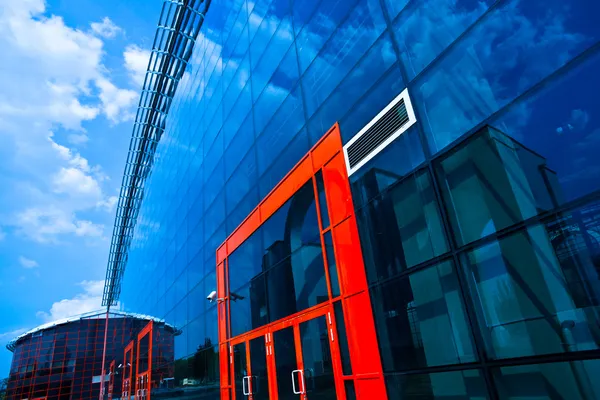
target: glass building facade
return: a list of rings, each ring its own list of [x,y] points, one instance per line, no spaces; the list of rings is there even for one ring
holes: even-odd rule
[[[164,132],[156,148],[128,254],[119,300],[125,310],[155,315],[183,332],[174,338],[172,393],[188,398],[257,399],[600,399],[600,126],[600,31],[598,2],[590,0],[232,0],[212,1],[172,100]],[[406,89],[415,118],[409,128],[350,175],[339,163],[327,170],[343,153],[342,148]],[[316,163],[327,137],[340,138],[326,161]],[[297,179],[306,160],[312,160],[312,171]],[[335,231],[349,220],[347,236]],[[187,389],[207,389],[195,397]],[[206,301],[210,292],[217,291],[216,301]],[[293,330],[278,329],[288,322]]]
[[[154,364],[162,367],[161,371],[155,368],[158,376],[172,377],[174,373],[163,366],[173,365],[173,337],[178,334],[177,330],[161,321],[145,316],[112,311],[107,317],[106,313],[101,311],[54,322],[34,329],[20,336],[9,343],[6,347],[14,353],[5,394],[7,400],[37,399],[52,400],[99,399],[102,385],[104,385],[104,398],[112,399],[121,398],[121,389],[125,380],[139,364],[141,374],[144,370],[144,363],[148,364],[148,359],[154,357]],[[126,349],[136,347],[141,333],[151,327],[159,341],[155,339],[155,355],[149,354],[143,345],[144,335],[141,335],[142,341],[135,359],[126,359],[127,354]],[[106,379],[103,384],[101,377],[104,371]]]

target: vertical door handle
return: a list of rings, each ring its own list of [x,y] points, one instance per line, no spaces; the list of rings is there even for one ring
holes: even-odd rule
[[[249,384],[249,378],[248,376],[244,376],[242,381],[243,389],[243,393],[245,396],[249,396],[250,395]],[[246,380],[248,377],[248,389],[246,386]]]
[[[292,371],[291,375],[294,395],[295,394],[304,394],[305,392],[304,375],[303,370],[298,369],[293,371]],[[301,385],[301,390],[297,390],[295,382],[294,375],[294,374],[298,373],[299,378],[299,382]]]

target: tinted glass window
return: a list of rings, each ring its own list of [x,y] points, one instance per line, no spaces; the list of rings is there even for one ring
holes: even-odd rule
[[[555,206],[551,182],[554,178],[552,171],[548,170],[544,159],[496,129],[486,127],[469,138],[465,144],[438,162],[437,170],[445,201],[447,205],[456,239],[459,244],[467,243],[493,233]]]
[[[368,280],[373,282],[393,276],[407,269],[441,254],[448,250],[428,171],[423,171],[407,177],[397,185],[362,208],[357,214]],[[374,170],[361,182],[366,191],[373,190],[378,191],[378,181],[387,177],[379,171]]]
[[[229,284],[231,289],[236,289],[249,282],[255,277],[263,271],[263,267],[262,258],[264,249],[262,239],[262,232],[260,229],[256,231],[237,248],[232,254],[228,256],[229,276]]]
[[[600,385],[597,378],[600,373],[600,361],[596,360],[529,365],[499,368],[494,373],[494,380],[497,387],[500,399],[505,400],[521,398],[590,400],[600,398]]]
[[[600,237],[596,232],[597,226],[598,205],[594,204],[577,211],[564,214],[558,219],[520,231],[500,240],[478,248],[466,254],[464,258],[464,266],[470,282],[472,294],[479,306],[479,326],[488,344],[491,357],[502,358],[577,351],[584,349],[598,349],[600,344],[599,320],[596,312],[600,302]]]
[[[467,370],[465,371],[458,371],[427,374],[407,375],[390,375],[385,377],[388,394],[389,399],[402,399],[411,400],[426,399],[431,400],[460,399],[488,399],[485,381],[480,371],[476,370]]]
[[[449,364],[455,364],[475,361],[476,358],[454,267],[450,261],[438,265],[389,282],[372,289],[373,309],[384,371],[390,372]]]

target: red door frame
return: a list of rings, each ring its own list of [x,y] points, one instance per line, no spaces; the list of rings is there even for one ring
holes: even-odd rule
[[[124,371],[122,382],[121,394],[121,398],[124,399],[124,398],[129,399],[132,392],[135,393],[135,384],[132,380],[133,370],[133,359],[134,341],[132,340],[124,349],[123,365],[122,367]]]
[[[235,381],[233,378],[235,375],[235,369],[233,353],[233,346],[243,343],[246,343],[245,349],[246,353],[246,368],[249,376],[252,376],[251,363],[250,357],[252,356],[249,346],[250,341],[260,337],[265,337],[266,348],[268,345],[268,341],[267,337],[269,330],[265,327],[254,330],[250,333],[243,334],[238,336],[229,342],[230,357],[229,361],[230,367],[230,371],[232,378],[231,382],[232,400],[245,400],[243,399],[236,399],[235,386]],[[270,398],[273,398],[271,391],[271,384],[269,379],[269,390]],[[270,369],[269,358],[267,357],[267,368]],[[250,381],[249,386],[250,393],[252,390],[252,384]],[[269,354],[267,349],[267,355]]]
[[[136,376],[135,383],[136,387],[135,396],[135,400],[150,400],[151,396],[151,383],[150,383],[152,367],[153,330],[153,321],[151,320],[139,333],[137,339],[136,371]],[[139,371],[140,365],[140,346],[142,339],[146,336],[148,336],[148,357],[147,370],[143,371]],[[145,385],[139,385],[140,379],[141,378]]]
[[[231,338],[230,325],[230,306],[227,258],[257,229],[311,178],[317,194],[315,176],[321,170],[323,178],[330,226],[323,229],[317,195],[316,199],[322,244],[324,233],[331,232],[341,295],[332,299],[330,280],[326,261],[326,280],[330,293],[329,306],[335,301],[341,301],[347,334],[353,374],[342,376],[342,370],[336,371],[336,387],[339,380],[338,397],[345,400],[344,381],[353,379],[358,399],[387,399],[380,356],[356,220],[339,127],[337,122],[260,203],[216,251],[217,278],[220,370],[221,376],[221,400],[229,400],[233,387],[230,366],[230,344],[240,338]],[[324,305],[320,305],[267,326],[300,323],[297,319]],[[332,346],[332,357],[338,357],[337,352],[337,346]],[[254,335],[253,331],[244,335]]]
[[[114,385],[115,377],[115,360],[114,360],[110,363],[109,370],[109,378],[108,387],[107,398],[108,400],[112,400],[113,396]]]

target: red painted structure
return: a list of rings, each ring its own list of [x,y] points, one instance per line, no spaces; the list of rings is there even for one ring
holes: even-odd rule
[[[252,357],[266,357],[269,400],[279,400],[277,366],[276,335],[285,330],[293,330],[296,358],[296,367],[291,376],[293,389],[299,399],[310,399],[310,393],[307,393],[300,330],[302,324],[321,318],[327,323],[329,347],[333,369],[336,395],[338,399],[347,399],[346,388],[353,387],[357,397],[382,400],[387,398],[370,300],[348,177],[343,154],[339,127],[336,123],[323,137],[261,202],[217,250],[217,289],[219,301],[218,314],[221,400],[240,400],[240,391],[245,394],[242,398],[253,398],[253,385],[257,385],[252,374]],[[230,255],[310,179],[315,193],[329,298],[317,305],[239,336],[231,337],[231,320],[228,261]],[[330,231],[332,235],[335,259],[341,295],[333,296],[325,249],[324,235]],[[325,188],[329,225],[323,230],[315,175],[321,171]],[[347,375],[343,373],[339,343],[347,340],[353,373]],[[346,338],[340,338],[333,309],[335,304],[341,304],[345,326],[349,327]],[[254,340],[264,340],[265,354],[251,354],[249,343]],[[235,379],[236,362],[247,363],[241,366],[248,374],[241,382]],[[234,347],[241,344],[245,350],[244,361],[236,361],[233,356]]]

